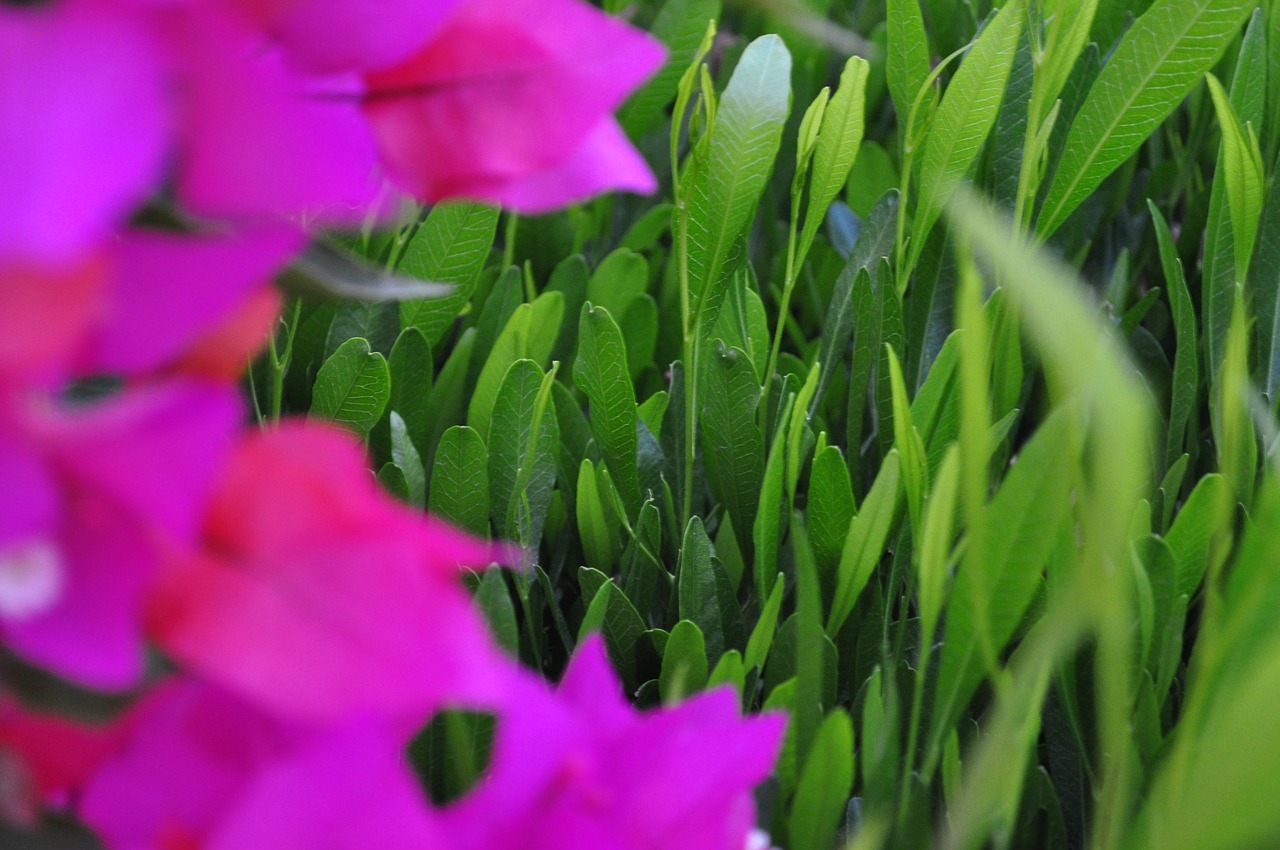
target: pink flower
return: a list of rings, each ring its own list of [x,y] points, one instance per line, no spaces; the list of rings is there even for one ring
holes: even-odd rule
[[[483,704],[502,690],[513,665],[495,648],[459,577],[461,564],[483,567],[502,553],[440,523],[410,512],[380,492],[356,444],[344,431],[317,425],[291,424],[247,437],[224,470],[206,527],[206,554],[183,560],[167,573],[150,600],[149,623],[156,641],[178,661],[268,710],[308,722],[332,722],[354,715],[378,715],[412,726],[443,703]]]
[[[708,692],[669,709],[638,714],[626,703],[599,638],[593,638],[580,648],[556,693],[534,680],[513,687],[500,712],[492,770],[476,789],[440,814],[442,825],[457,850],[512,848],[531,850],[742,850],[755,821],[752,787],[770,773],[786,725],[778,714],[746,719],[739,717],[736,694],[730,689]]]
[[[199,343],[243,313],[268,285],[274,273],[303,245],[304,237],[294,229],[280,227],[245,231],[236,235],[189,236],[136,230],[106,241],[87,259],[63,264],[0,265],[0,385],[57,386],[68,379],[101,373],[130,376],[156,372],[186,358]],[[258,322],[261,333],[246,343],[232,344],[238,356],[233,380],[254,350],[253,342],[265,339],[266,323]],[[200,373],[225,375],[228,369],[200,368]],[[211,359],[207,350],[191,362]]]
[[[127,4],[79,0],[61,0],[31,8],[0,5],[0,186],[4,187],[4,202],[0,207],[0,258],[10,257],[25,263],[52,261],[63,263],[99,240],[157,188],[165,163],[172,116],[168,108],[169,91],[162,73],[163,47],[143,17],[128,10]]]
[[[67,791],[80,787],[105,760],[119,747],[122,731],[119,724],[93,725],[61,717],[33,712],[8,696],[0,695],[0,820],[30,828],[36,825],[43,809],[63,806]]]
[[[0,548],[0,641],[24,659],[86,686],[107,690],[127,689],[139,680],[143,664],[142,611],[144,593],[158,568],[161,549],[193,541],[215,472],[242,413],[232,389],[193,382],[176,382],[125,393],[79,409],[12,393],[0,399]]]
[[[579,0],[465,0],[433,39],[404,63],[366,75],[365,113],[374,127],[385,166],[398,186],[423,201],[460,197],[494,201],[528,213],[543,211],[611,188],[651,191],[655,184],[647,167],[609,115],[634,88],[659,67],[664,51],[655,40]]]
[[[355,721],[331,728],[293,726],[263,713],[224,691],[197,680],[177,679],[158,685],[118,723],[125,731],[114,755],[106,759],[80,790],[78,812],[111,850],[212,850],[385,847],[395,850],[437,846],[426,799],[402,759],[403,742],[377,722]]]

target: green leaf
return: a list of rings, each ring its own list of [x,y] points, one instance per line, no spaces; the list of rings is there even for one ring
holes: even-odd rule
[[[1100,183],[1135,152],[1142,143],[1167,117],[1217,61],[1255,4],[1242,0],[1157,0],[1126,33],[1095,82],[1072,125],[1036,226],[1041,237],[1050,236]]]
[[[1223,134],[1223,160],[1234,247],[1235,275],[1239,283],[1245,279],[1252,256],[1264,199],[1264,169],[1257,140],[1251,128],[1247,130],[1240,122],[1226,92],[1213,74],[1208,74],[1206,78]]]
[[[587,301],[598,307],[603,307],[612,317],[621,317],[633,300],[645,294],[648,285],[649,265],[643,256],[628,249],[618,248],[605,257],[591,274],[587,284]]]
[[[414,444],[421,450],[429,445],[430,408],[434,365],[430,348],[423,334],[416,328],[408,328],[402,331],[392,347],[388,362],[391,384],[388,409],[399,413]]]
[[[918,0],[887,0],[886,23],[887,44],[886,69],[887,82],[901,131],[913,134],[916,128],[905,128],[918,94],[930,74],[929,40]]]
[[[837,584],[826,626],[827,636],[835,636],[853,610],[859,596],[883,556],[899,503],[900,465],[898,452],[892,450],[885,458],[880,470],[866,497],[858,514],[850,523],[837,571]]]
[[[382,354],[370,350],[368,342],[362,338],[353,338],[342,344],[318,371],[313,391],[311,415],[332,420],[351,427],[363,436],[378,422],[390,397],[390,372],[386,361]]]
[[[578,635],[579,642],[592,632],[599,632],[603,634],[611,663],[629,692],[634,692],[642,682],[641,676],[655,664],[653,645],[646,635],[644,623],[635,608],[616,584],[607,580],[593,598],[583,619]]]
[[[484,614],[491,632],[499,645],[512,655],[518,654],[519,646],[519,631],[515,608],[502,569],[489,569],[483,573],[474,597],[477,605]]]
[[[467,412],[467,422],[488,440],[493,408],[498,391],[512,363],[521,359],[531,360],[541,368],[545,368],[557,335],[563,315],[563,296],[558,292],[545,292],[530,304],[521,304],[516,308],[498,336],[479,374]]]
[[[768,454],[760,494],[760,504],[764,509],[758,510],[752,529],[753,554],[753,577],[757,596],[763,598],[766,594],[766,581],[772,581],[777,571],[777,561],[781,537],[782,512],[784,503],[786,448],[785,432],[782,426],[788,419],[795,399],[788,398],[779,414],[780,421]]]
[[[1025,12],[1023,0],[1014,0],[1005,4],[977,39],[947,87],[932,124],[924,150],[920,176],[920,193],[910,241],[907,267],[913,269],[925,245],[926,237],[956,187],[973,166],[996,119],[1017,48],[1018,38]]]
[[[1179,595],[1193,596],[1208,571],[1212,548],[1216,538],[1230,535],[1230,528],[1224,526],[1224,521],[1230,520],[1233,496],[1228,482],[1223,475],[1214,473],[1206,476],[1198,482],[1178,514],[1166,537],[1166,541],[1173,553],[1177,567],[1175,588]]]
[[[791,543],[795,560],[796,582],[795,647],[797,684],[792,716],[796,734],[796,752],[803,759],[808,753],[823,714],[824,681],[824,643],[826,639],[822,626],[823,607],[816,568],[800,512],[793,512],[791,518]]]
[[[1237,262],[1243,246],[1238,240],[1236,231],[1240,228],[1238,213],[1232,213],[1232,197],[1240,195],[1240,188],[1229,178],[1214,180],[1209,193],[1208,217],[1205,223],[1203,267],[1200,284],[1206,359],[1206,374],[1211,385],[1217,385],[1238,284],[1246,276],[1246,268]],[[1240,121],[1258,127],[1263,124],[1266,94],[1266,46],[1257,11],[1245,32],[1232,76],[1230,105]],[[1239,136],[1224,128],[1223,140],[1218,149],[1214,173],[1220,179],[1229,172],[1227,161],[1233,142],[1240,142]]]
[[[718,659],[725,650],[742,647],[743,630],[736,597],[723,568],[714,554],[712,545],[699,518],[694,516],[687,526],[682,547],[677,580],[679,616],[697,623],[705,636],[708,659]]]
[[[453,426],[446,430],[440,439],[432,466],[428,507],[432,513],[480,536],[487,536],[490,510],[490,492],[488,476],[488,454],[483,440],[475,430],[466,426]]]
[[[420,279],[453,283],[455,289],[441,298],[403,302],[400,308],[402,328],[415,327],[421,331],[429,345],[437,344],[454,319],[462,310],[473,294],[477,279],[493,245],[499,214],[498,208],[473,203],[450,202],[434,205],[407,247],[400,263],[401,271]]]
[[[865,118],[865,94],[869,65],[864,59],[856,56],[848,58],[841,75],[839,86],[827,105],[822,116],[813,154],[808,201],[800,244],[805,254],[825,218],[827,209],[844,186],[857,155],[863,137]]]
[[[846,803],[852,790],[854,774],[853,731],[851,718],[844,711],[836,710],[827,715],[819,729],[802,769],[788,820],[790,847],[794,850],[827,850],[835,844],[836,831],[843,819]]]
[[[745,553],[752,551],[750,535],[755,519],[764,474],[765,456],[764,437],[756,423],[760,389],[751,359],[736,347],[727,349],[721,344],[713,356],[707,359],[705,378],[703,382],[705,405],[701,416],[703,456],[712,490],[726,508],[738,535],[739,548]]]
[[[1077,413],[1070,408],[1061,408],[1050,415],[1024,447],[986,512],[998,522],[998,529],[982,535],[977,544],[980,548],[969,547],[955,578],[947,610],[945,633],[937,683],[935,707],[930,727],[930,752],[939,749],[983,678],[988,659],[994,659],[1014,635],[1042,581],[1043,569],[1061,528],[1070,516],[1071,459],[1063,457]]]
[[[745,669],[762,668],[767,660],[772,643],[776,633],[785,584],[780,575],[773,583],[772,590],[763,606],[759,617],[748,640],[743,660]]]
[[[692,185],[688,205],[688,267],[692,315],[701,315],[709,324],[714,320],[738,242],[754,217],[775,159],[790,106],[791,58],[780,36],[766,34],[752,42],[744,51],[718,105],[706,159]]]
[[[576,516],[579,535],[587,565],[606,574],[611,573],[619,558],[622,550],[620,523],[609,501],[613,497],[600,494],[601,486],[613,489],[607,480],[602,481],[590,459],[584,458],[581,463],[577,480],[576,503]]]
[[[664,703],[675,703],[705,687],[708,673],[707,657],[703,635],[696,624],[688,620],[680,620],[671,631],[663,655],[659,686]]]
[[[920,543],[917,550],[918,588],[922,636],[933,637],[945,601],[956,512],[960,485],[960,457],[958,447],[953,444],[948,450],[940,467],[936,483],[928,495],[920,535]]]
[[[920,527],[922,505],[929,485],[924,446],[920,436],[913,424],[910,405],[898,359],[892,347],[886,344],[885,351],[888,357],[890,383],[892,388],[892,401],[894,444],[898,451],[902,468],[902,481],[912,527],[918,534]]]
[[[579,348],[573,371],[574,384],[589,398],[591,427],[602,455],[630,516],[637,516],[642,502],[637,463],[637,406],[627,366],[626,348],[620,331],[607,310],[587,303],[581,313],[579,325]]]
[[[664,108],[675,98],[677,84],[685,70],[690,64],[707,28],[708,21],[720,18],[720,0],[666,0],[650,28],[650,33],[664,43],[668,50],[666,62],[648,83],[635,92],[619,111],[618,119],[630,137],[637,138],[662,118]]]
[[[425,506],[426,492],[426,475],[422,459],[409,434],[404,419],[394,409],[390,414],[391,451],[394,464],[404,473],[406,483],[409,503],[421,508]]]
[[[1170,301],[1175,329],[1176,348],[1171,391],[1171,402],[1166,441],[1166,465],[1172,465],[1183,452],[1186,441],[1188,427],[1193,421],[1199,382],[1197,348],[1197,319],[1182,267],[1168,225],[1152,201],[1148,201],[1155,229],[1162,268]]]
[[[549,401],[555,371],[545,374],[532,360],[520,359],[511,365],[498,392],[493,409],[493,428],[488,442],[491,516],[496,534],[535,547],[540,539],[555,480],[558,433],[554,407]]]
[[[858,309],[858,294],[870,292],[872,288],[871,274],[875,273],[882,259],[890,256],[893,249],[898,209],[896,191],[885,194],[876,204],[868,220],[863,226],[848,260],[836,281],[831,300],[825,315],[823,330],[817,359],[822,365],[818,387],[810,413],[811,417],[821,404],[833,375],[843,363],[856,324],[863,325],[863,318]],[[867,275],[865,282],[858,280],[859,275]]]
[[[827,446],[815,454],[811,468],[807,507],[808,525],[824,599],[830,599],[834,593],[837,567],[849,525],[857,510],[849,474],[843,455],[837,446]]]

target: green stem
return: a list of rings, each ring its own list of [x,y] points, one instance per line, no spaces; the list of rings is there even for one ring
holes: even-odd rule
[[[790,222],[783,290],[780,300],[778,318],[764,376],[764,382],[762,388],[762,396],[766,396],[776,370],[784,330],[789,312],[790,302],[798,276],[796,272],[797,258],[797,219],[793,211]]]

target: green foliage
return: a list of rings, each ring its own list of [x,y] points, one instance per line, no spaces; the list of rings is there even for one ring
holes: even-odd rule
[[[665,68],[621,109],[622,124],[666,180],[653,198],[610,197],[499,229],[499,212],[466,203],[433,207],[369,257],[457,288],[442,299],[384,306],[291,303],[270,355],[253,372],[260,417],[305,410],[358,431],[387,490],[469,530],[521,543],[525,570],[476,576],[473,590],[502,646],[552,680],[584,634],[600,631],[629,694],[642,706],[679,702],[706,688],[734,687],[745,711],[786,710],[792,717],[774,780],[761,795],[763,825],[783,848],[1189,847],[1232,850],[1280,844],[1280,751],[1266,733],[1280,690],[1276,393],[1280,392],[1280,64],[1280,3],[1219,0],[812,3],[836,30],[852,24],[884,50],[863,60],[836,51],[774,15],[708,0],[640,1],[626,7],[672,48]],[[423,735],[427,784],[446,791],[472,776],[487,728],[470,715],[448,714]]]

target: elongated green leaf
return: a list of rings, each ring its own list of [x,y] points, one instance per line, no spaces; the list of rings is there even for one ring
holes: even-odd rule
[[[439,442],[431,472],[430,489],[428,506],[432,513],[476,534],[483,536],[487,535],[490,510],[490,494],[488,478],[488,456],[484,441],[475,430],[465,426],[454,426],[445,431]]]
[[[1007,2],[987,26],[964,59],[950,82],[936,113],[925,148],[920,177],[920,192],[909,249],[908,268],[913,268],[925,245],[926,237],[955,188],[973,166],[997,117],[1017,48],[1019,34],[1025,13],[1023,0]]]
[[[939,747],[985,675],[984,653],[993,657],[1004,648],[1021,622],[1042,579],[1045,563],[1070,510],[1071,460],[1062,456],[1076,412],[1064,407],[1050,416],[1024,448],[987,510],[998,523],[998,530],[981,536],[978,549],[969,549],[957,573],[947,609],[945,631],[930,738]]]
[[[1238,282],[1244,279],[1245,267],[1237,265],[1242,244],[1237,241],[1238,213],[1232,213],[1232,197],[1236,197],[1235,206],[1240,207],[1240,197],[1248,190],[1229,180],[1227,160],[1231,147],[1239,149],[1241,140],[1236,127],[1224,130],[1215,165],[1215,179],[1209,194],[1208,218],[1205,224],[1203,270],[1200,286],[1206,359],[1206,375],[1211,385],[1217,385]],[[1242,40],[1231,83],[1230,106],[1239,120],[1256,128],[1262,125],[1265,106],[1266,44],[1256,12]],[[1241,169],[1238,161],[1231,166],[1238,173]]]
[[[1184,451],[1188,426],[1192,420],[1198,389],[1197,318],[1174,242],[1166,222],[1152,201],[1148,203],[1155,229],[1164,277],[1171,304],[1176,336],[1176,346],[1168,427],[1166,441],[1166,464],[1171,466]]]
[[[854,773],[853,736],[852,721],[847,713],[837,710],[827,715],[819,729],[814,743],[801,771],[789,822],[790,847],[800,850],[826,850],[834,844],[837,827],[841,824],[848,798],[852,790]]]
[[[899,502],[900,484],[900,465],[898,453],[892,450],[885,458],[880,471],[866,497],[858,514],[850,523],[837,572],[837,586],[826,625],[827,636],[835,636],[852,611],[860,594],[884,554]]]
[[[807,520],[824,598],[829,599],[834,594],[837,567],[848,527],[856,512],[856,507],[850,476],[842,453],[837,446],[827,446],[814,455],[811,468],[807,507]]]
[[[397,411],[390,411],[390,421],[391,451],[393,462],[404,474],[410,503],[420,508],[425,506],[426,490],[426,475],[422,459],[408,432],[406,423]]]
[[[496,533],[530,546],[536,545],[540,540],[555,480],[558,434],[554,407],[549,399],[555,371],[545,375],[534,361],[522,359],[512,364],[503,380],[494,404],[493,425],[488,443],[491,515]]]
[[[930,73],[929,41],[920,7],[919,0],[888,0],[886,23],[887,46],[886,69],[887,83],[902,133],[915,130],[905,127],[917,95]]]
[[[493,245],[499,214],[498,208],[473,203],[451,202],[434,206],[407,247],[400,263],[401,271],[420,279],[453,283],[455,289],[441,298],[403,302],[400,309],[402,327],[417,327],[431,346],[437,344],[450,324],[471,298],[479,275]]]
[[[391,385],[388,409],[398,412],[403,419],[410,437],[420,451],[425,450],[429,438],[430,408],[433,372],[434,367],[430,348],[420,330],[416,328],[408,328],[401,332],[392,348],[388,361]]]
[[[353,338],[342,344],[318,371],[313,391],[312,415],[333,420],[348,426],[364,436],[378,421],[390,397],[390,372],[386,361],[382,354],[370,350],[368,342],[362,338]]]
[[[590,399],[590,417],[592,429],[602,454],[630,515],[637,516],[642,502],[637,465],[637,407],[627,367],[626,351],[621,332],[606,309],[589,304],[584,307],[579,324],[579,348],[573,371],[574,382]]]
[[[606,480],[602,481],[590,459],[584,458],[579,469],[575,502],[578,530],[587,566],[607,574],[611,573],[622,551],[620,523],[608,501],[613,497],[608,493],[601,494],[602,487],[611,487]]]
[[[488,440],[492,412],[498,390],[511,364],[520,359],[529,359],[541,368],[545,368],[557,335],[563,315],[564,297],[558,292],[545,292],[530,304],[521,304],[516,308],[498,336],[477,378],[475,390],[467,409],[467,422]]]
[[[1036,227],[1042,238],[1052,234],[1093,190],[1137,149],[1216,62],[1254,5],[1246,0],[1158,0],[1132,25],[1099,75],[1073,123]]]
[[[864,59],[855,56],[847,60],[840,78],[839,86],[825,109],[813,154],[808,201],[801,241],[806,253],[825,217],[827,208],[844,187],[862,141],[865,121],[865,94],[869,65]]]
[[[919,533],[922,507],[928,487],[928,473],[923,442],[912,421],[911,409],[898,359],[892,347],[886,345],[889,369],[889,378],[892,389],[892,404],[894,444],[898,451],[902,468],[902,480],[913,530]]]
[[[751,533],[755,520],[764,473],[765,455],[764,437],[756,423],[760,390],[755,371],[748,356],[738,349],[722,347],[708,359],[705,382],[705,405],[701,419],[703,453],[712,489],[729,512],[742,552],[751,552]]]
[[[724,284],[734,248],[754,216],[777,153],[790,104],[791,58],[781,38],[768,34],[753,41],[743,53],[718,106],[706,161],[699,169],[688,200],[688,267],[693,315],[701,314],[711,323],[724,293]]]
[[[1262,391],[1274,408],[1280,393],[1280,320],[1280,258],[1280,181],[1273,178],[1264,208],[1258,246],[1258,253],[1250,267],[1248,289],[1252,296],[1257,325],[1255,333],[1256,337],[1258,379]],[[1273,173],[1280,171],[1280,167],[1275,167]],[[1280,102],[1276,109],[1280,113]],[[1280,18],[1279,7],[1276,16]]]
[[[682,548],[677,583],[680,617],[697,623],[704,634],[708,658],[717,660],[725,650],[742,648],[743,630],[735,595],[722,566],[715,556],[711,543],[699,518],[693,517],[687,527]]]
[[[1241,123],[1224,89],[1213,74],[1206,77],[1223,135],[1223,158],[1226,192],[1231,221],[1234,250],[1234,263],[1237,282],[1244,281],[1251,260],[1264,199],[1264,172],[1257,140],[1251,128],[1247,130]]]
[[[881,260],[891,255],[895,236],[897,209],[897,191],[884,194],[872,210],[869,220],[863,225],[847,263],[837,279],[830,303],[826,312],[818,356],[821,369],[817,391],[809,415],[813,415],[823,400],[833,374],[843,363],[855,326],[863,318],[858,314],[855,294],[859,291],[869,292],[871,288],[871,275],[876,274]],[[857,281],[859,274],[867,275],[867,281]]]

